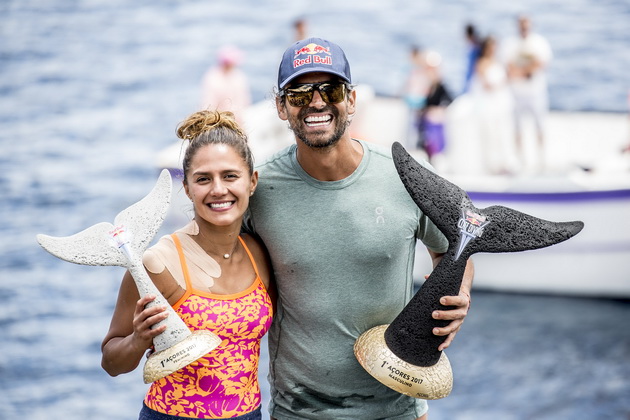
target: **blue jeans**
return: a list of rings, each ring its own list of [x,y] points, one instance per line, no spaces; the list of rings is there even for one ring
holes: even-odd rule
[[[156,411],[151,409],[144,404],[140,414],[138,420],[192,420],[191,418],[187,417],[174,416],[162,413]],[[240,416],[234,417],[229,418],[229,420],[262,420],[261,408],[259,406],[256,410]]]

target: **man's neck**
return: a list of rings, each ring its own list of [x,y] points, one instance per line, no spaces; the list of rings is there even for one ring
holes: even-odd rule
[[[320,149],[309,147],[297,140],[297,158],[300,165],[309,175],[318,180],[323,181],[336,181],[344,179],[352,174],[358,167],[362,159],[364,151],[362,146],[359,142],[349,138],[343,138],[336,144],[330,148]]]

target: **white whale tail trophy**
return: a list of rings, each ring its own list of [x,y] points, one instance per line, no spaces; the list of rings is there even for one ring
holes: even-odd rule
[[[166,330],[153,339],[155,351],[148,358],[144,366],[143,377],[145,383],[154,382],[182,368],[200,358],[218,346],[222,339],[208,331],[197,331],[192,333],[151,281],[142,263],[142,255],[162,225],[170,203],[172,183],[168,170],[163,170],[154,188],[146,197],[119,213],[114,220],[114,224],[104,222],[96,224],[74,235],[66,237],[53,237],[41,234],[37,234],[37,241],[46,251],[63,260],[77,264],[99,266],[119,266],[127,268],[132,275],[141,297],[150,294],[157,297],[147,307],[158,305],[167,307],[169,315],[166,319],[156,324],[153,328],[166,324]]]

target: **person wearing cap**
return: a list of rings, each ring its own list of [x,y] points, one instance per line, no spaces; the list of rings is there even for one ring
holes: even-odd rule
[[[413,202],[399,178],[389,150],[374,144],[351,138],[348,128],[354,112],[357,99],[353,89],[350,68],[344,52],[338,45],[320,38],[309,38],[295,43],[286,50],[280,63],[276,101],[278,115],[294,133],[296,142],[257,166],[260,175],[257,193],[251,200],[248,227],[262,238],[270,253],[279,295],[278,311],[269,335],[271,401],[268,409],[273,419],[425,419],[428,409],[426,401],[408,397],[390,389],[373,378],[360,365],[353,353],[354,343],[361,334],[374,326],[391,323],[413,296],[413,265],[416,240],[422,240],[436,264],[448,247],[447,240]],[[444,328],[436,329],[435,334],[448,337],[440,349],[448,347],[467,313],[473,269],[468,266],[459,296],[442,297],[441,303],[455,309],[435,312],[434,317],[453,321]]]

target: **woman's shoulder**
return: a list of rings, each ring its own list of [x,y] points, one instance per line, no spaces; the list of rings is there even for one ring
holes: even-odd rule
[[[152,273],[161,273],[165,267],[165,260],[169,257],[177,254],[177,250],[172,238],[171,235],[164,235],[156,243],[144,251],[143,258],[142,258],[144,266]]]

